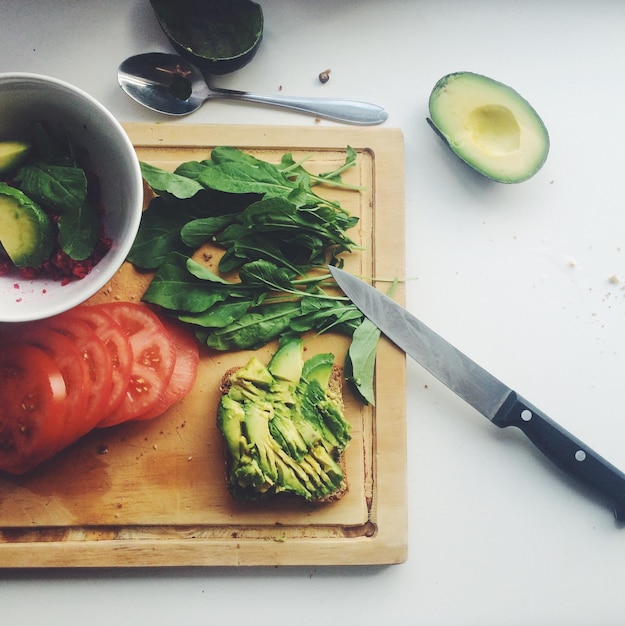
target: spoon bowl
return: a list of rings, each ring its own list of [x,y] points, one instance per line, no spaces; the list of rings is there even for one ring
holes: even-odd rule
[[[131,98],[150,109],[167,115],[182,116],[194,112],[206,101],[212,99],[229,99],[287,108],[340,122],[362,125],[373,125],[383,123],[389,116],[383,108],[371,103],[348,100],[325,98],[307,98],[283,96],[271,96],[210,86],[200,69],[185,59],[175,54],[159,53],[146,53],[130,57],[121,63],[118,69],[118,81],[121,87]]]

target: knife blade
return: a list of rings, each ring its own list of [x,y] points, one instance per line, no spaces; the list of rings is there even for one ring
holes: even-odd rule
[[[444,384],[498,427],[517,427],[551,461],[563,471],[605,498],[611,505],[617,520],[625,522],[625,474],[463,353],[452,345],[391,298],[355,276],[331,265],[329,269],[339,287],[360,311],[390,340]]]

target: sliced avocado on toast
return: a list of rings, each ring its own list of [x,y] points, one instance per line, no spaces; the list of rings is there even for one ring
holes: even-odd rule
[[[335,366],[333,354],[318,354],[304,361],[301,339],[289,338],[283,341],[266,367],[254,355],[245,366],[226,371],[221,384],[222,395],[217,416],[217,424],[226,444],[227,486],[234,499],[241,502],[259,501],[287,495],[318,503],[336,501],[344,495],[348,488],[344,465],[344,451],[351,438],[350,425],[343,414],[340,369]]]

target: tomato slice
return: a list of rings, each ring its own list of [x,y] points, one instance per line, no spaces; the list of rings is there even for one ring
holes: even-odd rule
[[[169,383],[153,408],[134,419],[141,420],[147,420],[162,414],[176,402],[186,396],[193,387],[197,378],[199,362],[199,347],[196,338],[187,330],[172,321],[160,319],[172,338],[176,348],[176,359],[172,376]]]
[[[173,372],[176,358],[176,350],[173,340],[156,314],[145,305],[126,302],[115,302],[98,305],[120,325],[129,340],[133,356],[133,366],[125,396],[120,406],[100,422],[97,426],[106,427],[133,419],[153,408],[169,383]]]
[[[89,391],[88,406],[82,418],[76,426],[78,432],[84,434],[90,431],[103,417],[112,388],[112,371],[113,367],[111,354],[92,328],[85,322],[68,313],[63,313],[44,321],[45,326],[71,339],[80,352],[88,367],[89,379]]]
[[[56,453],[64,430],[67,405],[67,394],[64,380],[59,368],[43,350],[25,343],[9,343],[2,346],[0,354],[0,445],[0,469],[13,474],[22,474]]]
[[[89,371],[87,363],[73,341],[69,338],[49,328],[45,328],[34,323],[21,328],[18,334],[20,341],[36,347],[44,351],[55,363],[59,367],[65,383],[67,395],[67,407],[64,431],[60,448],[72,443],[83,434],[78,426],[82,421],[88,408],[90,389]]]
[[[111,354],[112,364],[112,386],[104,414],[107,415],[119,407],[125,395],[132,369],[133,361],[132,349],[129,340],[118,323],[98,305],[81,305],[68,312],[68,317],[73,316],[86,322],[96,333]]]

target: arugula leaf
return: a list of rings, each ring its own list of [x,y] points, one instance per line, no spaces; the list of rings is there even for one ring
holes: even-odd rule
[[[293,158],[291,153],[286,153],[281,160],[281,168],[284,173],[294,174],[307,178],[311,184],[324,184],[357,190],[361,188],[359,187],[348,185],[341,180],[342,173],[356,164],[357,153],[351,146],[347,146],[345,162],[337,169],[332,171],[316,175],[306,170],[303,166],[307,159],[296,162]]]

